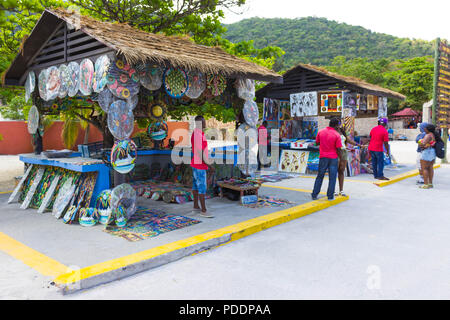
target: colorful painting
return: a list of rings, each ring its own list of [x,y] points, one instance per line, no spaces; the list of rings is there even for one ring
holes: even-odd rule
[[[39,112],[36,106],[33,105],[30,109],[29,111],[27,125],[29,134],[35,134],[38,128],[39,124]]]
[[[359,94],[358,95],[358,100],[359,110],[363,111],[367,111],[367,95]]]
[[[107,83],[107,79],[108,71],[111,62],[108,56],[107,55],[103,55],[99,57],[98,57],[95,63],[95,68],[92,81],[92,88],[94,92],[98,93],[102,91],[105,87]]]
[[[343,100],[342,93],[320,93],[320,112],[323,113],[341,113],[343,108]]]
[[[40,97],[45,101],[48,101],[47,88],[48,73],[48,69],[44,69],[39,73],[38,80],[38,88]]]
[[[7,204],[11,203],[15,201],[15,198],[18,194],[19,190],[21,190],[24,183],[29,177],[33,167],[32,163],[27,169],[25,173],[22,177],[22,178],[19,182],[14,190],[11,194],[9,198]]]
[[[387,117],[388,105],[387,97],[379,97],[378,102],[378,116],[379,118],[383,117]]]
[[[279,165],[279,171],[286,172],[302,174],[306,173],[307,164],[308,162],[309,152],[305,151],[287,150],[282,150]]]
[[[199,98],[206,88],[206,78],[203,73],[196,71],[192,71],[188,72],[188,77],[189,87],[187,93],[186,91],[186,96],[192,99],[196,99]]]
[[[343,103],[343,109],[350,109],[351,111],[351,116],[355,117],[357,114],[357,110],[359,110],[359,105],[358,96],[356,93],[348,92],[344,92],[343,95],[344,100]]]
[[[108,113],[107,120],[108,127],[110,131],[115,138],[119,140],[123,140],[129,138],[133,131],[134,127],[134,116],[132,111],[127,104],[127,102],[122,100],[117,100],[111,104],[110,109]]]
[[[136,67],[138,73],[140,82],[142,86],[149,90],[153,91],[157,90],[162,86],[163,70],[159,66],[150,64],[141,64]]]
[[[367,98],[367,110],[378,110],[378,97],[373,95],[368,95]]]
[[[283,100],[279,102],[279,120],[290,120],[292,119],[291,114],[290,105],[290,101],[285,101]]]
[[[293,134],[292,131],[292,121],[280,121],[279,130],[279,138],[280,140],[287,139],[292,139]]]
[[[183,69],[179,68],[169,68],[164,72],[163,81],[164,87],[168,95],[173,98],[180,98],[184,96],[189,88],[189,82],[188,77],[186,73]]]
[[[275,99],[264,98],[263,119],[263,120],[270,121],[274,121],[278,120],[278,116],[280,101]]]
[[[81,94],[86,96],[91,94],[92,92],[92,85],[94,73],[94,66],[91,60],[89,59],[85,59],[81,61],[80,66],[80,86],[79,91],[80,89]]]
[[[47,86],[47,100],[52,100],[58,97],[59,91],[61,85],[61,81],[60,74],[58,67],[54,66],[53,66],[48,69]]]
[[[304,139],[315,139],[318,133],[318,118],[316,117],[312,117],[310,118],[307,117],[303,118],[302,128],[302,132],[301,137]]]
[[[70,81],[70,72],[68,66],[64,64],[63,64],[59,66],[59,70],[61,81],[58,96],[61,99],[66,97],[68,93],[69,89]]]
[[[303,92],[290,95],[291,117],[318,116],[318,108],[317,91],[311,92]]]
[[[111,63],[108,73],[107,80],[107,86],[113,95],[120,99],[127,99],[139,93],[140,84],[138,75],[136,69],[132,68],[130,64],[127,63],[119,59],[114,62],[116,63]]]
[[[361,173],[360,160],[360,150],[358,149],[354,149],[348,152],[348,161],[347,166],[348,176],[350,177],[358,175]]]
[[[307,165],[307,169],[310,171],[318,171],[320,158],[320,153],[318,152],[309,152],[308,162]]]
[[[80,67],[78,63],[73,61],[68,64],[70,79],[68,93],[69,98],[70,97],[74,97],[78,93],[79,89],[79,85]]]
[[[224,76],[220,75],[208,75],[207,78],[207,87],[213,96],[215,97],[220,95],[225,91],[226,87],[226,79]]]
[[[354,137],[355,119],[355,117],[351,116],[347,116],[343,118],[343,126],[345,131],[348,136],[353,137]]]

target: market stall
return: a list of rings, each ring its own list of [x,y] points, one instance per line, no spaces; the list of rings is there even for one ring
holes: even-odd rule
[[[198,45],[188,39],[148,33],[126,25],[104,22],[62,9],[52,9],[44,12],[5,75],[5,85],[25,86],[25,98],[34,104],[29,113],[29,131],[35,141],[35,155],[20,155],[28,169],[8,202],[14,202],[18,198],[22,208],[32,207],[42,211],[51,211],[66,223],[77,221],[88,227],[98,222],[123,226],[136,210],[136,197],[145,196],[181,203],[190,199],[187,189],[192,179],[189,163],[180,165],[172,163],[173,144],[167,147],[168,135],[167,117],[171,110],[183,105],[211,103],[234,109],[236,113],[243,112],[248,126],[254,128],[258,119],[257,107],[254,101],[254,80],[282,83],[282,77],[268,69],[231,55],[219,48]],[[97,125],[102,130],[104,139],[101,151],[96,157],[85,153],[85,148],[80,146],[80,153],[54,154],[47,150],[39,150],[43,140],[42,116],[67,114]],[[208,177],[212,189],[217,185],[213,181],[240,176],[235,171],[235,156],[231,165],[221,165],[214,176]],[[136,121],[148,123],[146,134],[152,145],[138,145],[132,135]],[[223,150],[213,150],[213,157],[226,157]],[[155,186],[167,186],[166,190],[155,192]]]
[[[405,100],[404,96],[400,94],[355,78],[339,75],[315,66],[304,64],[299,64],[283,74],[283,84],[269,84],[256,92],[257,102],[263,103],[263,120],[267,120],[269,129],[279,129],[279,141],[275,142],[280,148],[279,170],[285,172],[305,173],[317,170],[319,157],[318,148],[315,144],[315,138],[319,130],[328,124],[328,119],[340,116],[347,135],[354,139],[359,139],[356,133],[355,119],[369,119],[367,127],[372,123],[376,124],[377,117],[387,117],[388,98]],[[349,176],[357,175],[362,172],[361,163],[369,161],[367,152],[348,145],[349,155],[348,168],[347,172]]]

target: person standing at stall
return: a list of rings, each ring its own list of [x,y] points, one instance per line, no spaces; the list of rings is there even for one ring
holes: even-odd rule
[[[419,172],[419,179],[417,180],[417,184],[419,184],[423,185],[424,183],[423,173],[421,165],[421,157],[423,149],[422,148],[419,144],[419,140],[423,139],[425,137],[426,133],[425,134],[425,129],[428,125],[428,123],[424,122],[419,125],[420,132],[416,137],[416,143],[418,144],[417,151],[417,158],[416,162],[417,168]]]
[[[389,140],[388,132],[386,128],[388,121],[386,118],[380,118],[378,122],[378,126],[374,127],[370,133],[370,141],[368,149],[371,155],[374,178],[380,180],[390,180],[384,176],[384,152],[383,145],[386,150],[388,155],[390,155]]]
[[[320,192],[325,174],[328,170],[329,180],[327,195],[329,201],[334,200],[335,188],[338,170],[338,150],[342,148],[341,138],[337,130],[340,124],[340,120],[337,118],[332,118],[329,123],[329,127],[324,129],[319,132],[316,138],[316,144],[319,145],[319,165],[318,174],[316,178],[313,191],[311,195],[313,200],[317,200],[317,197]]]
[[[214,171],[214,167],[208,165],[209,160],[208,157],[208,145],[203,131],[206,127],[206,122],[203,116],[195,116],[195,128],[193,131],[191,138],[192,151],[193,155],[191,159],[191,163],[193,178],[193,185],[192,189],[194,198],[194,210],[201,210],[200,217],[213,218],[214,216],[208,213],[206,207],[206,202],[205,200],[207,188],[207,169]],[[198,203],[200,199],[201,209]]]
[[[261,161],[262,159],[264,163],[266,163],[267,155],[269,151],[268,148],[268,138],[267,121],[264,120],[261,125],[258,129],[258,170],[262,169],[261,168]]]

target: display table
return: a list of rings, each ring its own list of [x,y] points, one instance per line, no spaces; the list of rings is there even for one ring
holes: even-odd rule
[[[240,193],[240,200],[242,204],[242,197],[244,196],[244,192],[249,193],[247,192],[251,192],[255,195],[258,196],[258,191],[260,187],[261,186],[246,186],[248,187],[242,186],[234,185],[223,182],[217,182],[217,184],[220,188],[220,198],[223,198],[223,189],[228,189],[232,190],[237,191]]]
[[[66,158],[48,158],[43,155],[37,155],[32,153],[30,154],[19,154],[19,160],[27,164],[57,167],[81,173],[92,172],[98,172],[96,182],[92,196],[91,202],[91,206],[93,206],[98,195],[102,191],[110,188],[110,168],[100,160],[96,159],[79,157],[79,153],[72,154],[72,157]]]

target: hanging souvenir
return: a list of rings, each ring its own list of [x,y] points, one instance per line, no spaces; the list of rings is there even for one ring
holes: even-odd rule
[[[257,128],[253,127],[246,123],[242,123],[236,131],[236,135],[238,138],[238,143],[239,147],[246,151],[239,153],[237,161],[239,170],[246,175],[251,175],[255,173],[258,167],[257,160],[258,153]]]
[[[123,99],[127,99],[139,93],[139,77],[135,69],[133,68],[127,63],[119,59],[115,63],[111,63],[108,73],[107,80],[107,85],[110,91],[118,98]]]
[[[253,100],[255,96],[255,84],[254,80],[248,79],[237,79],[236,82],[236,88],[238,97],[244,100]]]
[[[212,92],[210,93],[214,96],[218,96],[222,94],[225,91],[226,87],[226,78],[221,75],[209,75],[207,78],[207,88]]]
[[[141,64],[136,67],[141,85],[147,89],[154,91],[160,88],[162,84],[163,70],[159,67],[155,65]]]
[[[47,100],[53,100],[58,97],[59,91],[61,85],[61,81],[59,69],[55,66],[53,66],[48,69],[47,86]]]
[[[124,139],[126,140],[117,141],[114,145],[111,150],[111,164],[114,170],[122,174],[125,174],[129,172],[134,168],[137,155],[137,147],[133,140],[129,139]]]
[[[61,82],[58,94],[59,99],[60,98],[64,98],[67,96],[70,84],[70,77],[69,68],[64,64],[63,64],[59,66],[59,70]]]
[[[168,95],[173,98],[180,98],[185,95],[185,94],[189,88],[189,83],[188,78],[186,73],[183,69],[179,68],[168,68],[164,73],[163,79],[164,87]]]
[[[98,93],[102,91],[106,85],[107,81],[108,70],[110,66],[110,60],[108,56],[107,55],[103,55],[99,57],[98,57],[95,63],[95,71],[94,71],[92,87],[93,91]]]
[[[166,121],[161,121],[163,122],[158,122],[150,124],[147,129],[147,133],[150,138],[155,141],[159,141],[163,140],[167,137],[168,133],[168,127]]]
[[[69,72],[70,78],[68,92],[68,96],[73,97],[78,94],[79,88],[80,65],[76,62],[70,62],[68,65]]]
[[[47,97],[47,85],[48,73],[48,69],[41,70],[38,77],[38,84],[39,94],[41,98],[45,101],[46,101],[50,100]]]
[[[127,99],[126,98],[127,106],[128,106],[130,110],[134,110],[138,104],[139,100],[139,96],[137,95],[135,95],[131,97]]]
[[[186,96],[192,99],[197,99],[203,92],[206,88],[206,80],[204,74],[200,72],[194,71],[189,71],[188,74],[189,89],[186,93]]]
[[[111,209],[110,205],[111,197],[111,191],[110,189],[106,189],[101,192],[98,196],[96,200],[95,207],[97,209],[99,217],[99,222],[104,225],[108,223],[108,219],[111,215]]]
[[[85,59],[81,61],[80,66],[80,80],[79,89],[81,93],[81,94],[86,96],[91,94],[92,92],[92,85],[94,73],[94,66],[91,60],[89,59]]]
[[[99,93],[98,98],[98,103],[102,110],[107,113],[109,112],[110,107],[114,100],[114,96],[113,95],[109,89],[105,88],[104,90]]]
[[[25,83],[25,99],[27,103],[33,91],[34,93],[35,85],[35,73],[32,71],[30,71],[27,77],[27,79]]]
[[[163,120],[165,117],[167,113],[167,108],[165,103],[161,101],[157,101],[150,106],[149,111],[149,117],[153,120],[158,121],[156,122]]]
[[[39,125],[39,112],[36,106],[33,105],[30,109],[29,111],[28,118],[28,131],[30,134],[34,134],[37,132]]]
[[[246,123],[252,127],[256,127],[257,123],[259,119],[259,112],[257,104],[253,101],[251,100],[247,100],[244,104],[243,113]]]
[[[119,140],[123,140],[129,138],[133,131],[134,127],[134,116],[132,110],[130,110],[126,102],[122,100],[117,100],[111,104],[108,114],[107,119],[108,127],[110,131],[115,138]]]
[[[128,219],[135,213],[136,209],[136,191],[128,184],[124,183],[114,188],[111,193],[111,209],[112,213],[111,214],[117,218],[117,212],[116,212],[119,208],[119,206],[123,206],[124,211],[124,217]]]

